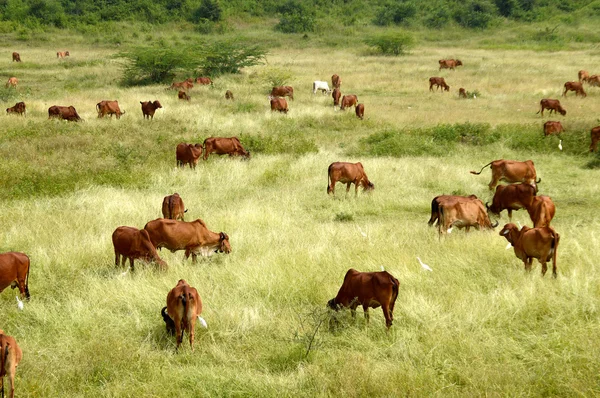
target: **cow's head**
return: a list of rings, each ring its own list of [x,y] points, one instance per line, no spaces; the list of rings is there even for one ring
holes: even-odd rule
[[[450,90],[450,86],[446,84],[444,87],[444,89],[445,91],[449,91]]]
[[[65,56],[70,56],[70,55],[69,51],[66,51],[65,54]]]
[[[231,247],[229,242],[229,238],[227,234],[223,232],[219,232],[219,246],[217,250],[219,252],[229,254],[231,251]]]
[[[153,104],[155,109],[162,108],[162,106],[158,100],[156,100],[151,104]]]
[[[374,184],[367,179],[363,179],[361,182],[364,190],[366,191],[370,191],[374,190],[375,187]]]
[[[464,64],[459,60],[457,58],[456,62],[456,66],[461,66]]]
[[[561,115],[565,116],[567,112],[566,110],[561,107],[559,107],[558,111],[560,111],[558,112],[562,114]]]
[[[507,223],[499,233],[500,236],[504,236],[510,243],[514,245],[513,235],[514,233],[518,233],[518,228],[515,224],[511,223]]]
[[[335,298],[332,299],[327,302],[327,306],[331,309],[336,311],[340,310],[340,305],[336,303]]]
[[[161,311],[161,314],[166,325],[166,329],[168,334],[173,335],[175,334],[175,324],[173,320],[169,315],[167,312],[167,307],[163,307]]]

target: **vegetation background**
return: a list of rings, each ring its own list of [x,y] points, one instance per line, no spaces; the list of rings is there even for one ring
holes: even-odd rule
[[[566,129],[559,152],[557,137],[543,138],[539,99],[560,97],[564,82],[576,79],[580,68],[598,74],[598,1],[522,1],[412,2],[130,1],[126,2],[16,1],[0,1],[0,77],[19,77],[18,90],[0,87],[0,101],[6,108],[23,99],[28,116],[0,115],[0,251],[23,251],[31,257],[31,301],[19,312],[10,288],[0,294],[0,328],[17,339],[25,355],[17,371],[16,396],[123,397],[158,396],[595,396],[600,394],[599,283],[598,155],[589,153],[589,130],[599,124],[600,88],[585,86],[588,98],[560,98],[568,113],[560,119]],[[534,161],[541,181],[539,193],[551,196],[558,210],[552,225],[561,235],[558,278],[541,277],[539,263],[529,275],[497,232],[455,232],[441,239],[427,224],[431,199],[438,194],[473,194],[490,201],[488,169],[477,177],[468,173],[497,158]],[[189,210],[185,219],[203,218],[211,230],[228,232],[233,250],[193,264],[180,253],[160,252],[170,266],[166,273],[140,263],[133,274],[115,266],[110,234],[121,224],[138,227],[159,216],[163,196],[178,191]],[[218,49],[239,45],[256,48],[259,62],[236,73],[212,70],[214,86],[192,88],[190,103],[179,101],[166,84],[147,81],[131,85],[124,74],[132,59],[122,55],[162,48],[175,59],[182,49],[195,48],[191,63],[176,64],[168,73],[175,82],[202,73]],[[386,333],[381,309],[371,310],[371,325],[343,310],[339,315],[325,310],[326,301],[335,296],[348,268],[377,272],[382,266],[401,281],[393,328]],[[200,290],[208,329],[197,329],[195,352],[186,344],[176,353],[174,339],[166,334],[160,314],[167,292],[181,277]],[[253,153],[251,161],[212,157],[195,170],[175,168],[174,150],[179,142],[201,143],[208,136],[235,136]],[[376,188],[372,194],[346,195],[340,183],[335,198],[326,196],[326,168],[332,161],[361,161]],[[329,80],[333,72],[342,76],[342,92],[356,94],[366,108],[364,121],[333,108],[331,97],[311,94],[312,80]],[[271,114],[266,97],[275,84],[291,84],[296,90],[288,115]],[[50,105],[74,105],[85,121],[80,124],[46,120]],[[407,52],[401,57],[386,56],[366,42],[381,37],[399,37]],[[116,98],[126,113],[120,120],[96,118],[95,103]],[[143,121],[138,102],[159,99],[164,106],[151,121]],[[445,76],[451,92],[429,92],[428,77]],[[459,57],[465,65],[454,71],[438,70],[438,59]],[[479,94],[474,99],[458,99],[459,86]],[[515,212],[513,221],[531,225],[525,211]],[[56,51],[70,50],[70,58],[56,60]],[[11,52],[20,52],[23,63],[11,63]],[[432,273],[421,269],[417,256],[432,267]],[[234,91],[235,101],[224,101],[226,89]]]

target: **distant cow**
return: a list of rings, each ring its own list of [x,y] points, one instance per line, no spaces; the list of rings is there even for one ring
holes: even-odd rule
[[[157,99],[153,102],[149,101],[143,102],[140,101],[144,119],[148,118],[149,119],[153,119],[156,109],[161,108],[163,107]]]
[[[196,79],[196,83],[202,85],[211,85],[213,84],[212,80],[208,77],[197,77]]]
[[[332,87],[336,88],[340,88],[342,81],[339,75],[335,74],[333,75],[332,76]]]
[[[374,189],[374,184],[370,182],[364,170],[363,166],[360,162],[356,163],[340,162],[333,162],[328,169],[328,182],[327,193],[335,195],[335,184],[338,182],[347,183],[346,195],[348,194],[351,184],[355,184],[355,195],[357,195],[359,186],[360,184],[366,192]]]
[[[455,70],[455,67],[463,65],[461,61],[459,60],[450,59],[446,60],[439,60],[439,70],[444,69],[448,69]]]
[[[393,320],[393,312],[399,289],[399,282],[396,278],[386,271],[374,272],[360,272],[354,269],[349,269],[345,275],[343,283],[338,292],[335,298],[328,301],[328,305],[331,309],[338,310],[342,307],[350,308],[354,318],[356,308],[360,305],[362,305],[366,321],[369,322],[369,316],[368,309],[382,307],[382,308],[388,330],[392,326]]]
[[[333,103],[334,103],[334,107],[340,105],[341,92],[339,88],[335,88],[332,93]]]
[[[580,70],[578,73],[578,79],[580,83],[586,82],[589,78],[590,76],[588,72],[584,70]]]
[[[62,52],[57,52],[57,58],[64,58],[68,56],[70,56],[70,55],[69,51],[66,51]]]
[[[476,195],[465,196],[453,195],[439,195],[434,198],[431,203],[431,215],[427,225],[433,226],[437,221],[439,225],[440,213],[440,206],[445,205],[450,205],[455,202],[462,201],[471,201],[475,199],[478,199]]]
[[[12,87],[16,88],[18,84],[18,79],[15,77],[10,77],[7,81],[7,82],[5,86],[8,88],[8,87]]]
[[[0,254],[0,294],[6,287],[11,286],[12,289],[18,287],[22,298],[30,299],[30,295],[28,287],[30,264],[30,259],[26,254],[19,252],[9,252]]]
[[[563,96],[567,97],[566,96],[567,92],[570,91],[575,91],[576,95],[576,96],[581,95],[582,97],[586,97],[587,95],[584,90],[581,82],[566,82],[564,85],[564,89]]]
[[[140,259],[147,262],[155,262],[164,270],[168,266],[159,256],[151,241],[147,231],[138,229],[133,227],[121,226],[116,229],[112,235],[112,239],[115,256],[115,265],[118,266],[121,259],[121,266],[124,266],[127,259],[129,259],[131,271],[134,271],[134,259]]]
[[[176,148],[176,162],[177,166],[183,167],[187,164],[189,164],[190,168],[195,169],[199,159],[202,155],[203,149],[202,145],[198,143],[194,145],[185,143],[179,143]]]
[[[0,329],[0,382],[2,394],[4,398],[4,377],[8,375],[10,388],[9,395],[10,398],[14,398],[14,384],[16,369],[22,359],[22,351],[14,338],[11,336],[6,335],[4,331]]]
[[[16,52],[13,52],[12,55],[12,61],[15,62],[21,62],[20,54]]]
[[[355,112],[357,117],[362,120],[364,119],[364,104],[361,103],[356,105]]]
[[[284,97],[288,96],[292,100],[294,99],[293,94],[293,87],[291,86],[280,86],[278,87],[273,87],[270,96],[275,97]]]
[[[207,160],[208,156],[212,153],[219,155],[227,154],[230,156],[242,156],[247,159],[250,158],[250,152],[246,151],[241,144],[239,138],[235,137],[223,138],[225,137],[210,137],[206,138],[203,144],[204,148],[204,160]]]
[[[597,149],[598,142],[600,141],[600,126],[598,126],[591,129],[591,137],[590,152],[595,152]]]
[[[352,106],[356,106],[358,102],[357,96],[355,95],[345,95],[342,97],[340,109],[343,110]]]
[[[77,122],[82,120],[73,106],[51,106],[48,110],[49,119],[52,118],[57,118],[69,121],[73,121]]]
[[[560,236],[552,227],[530,228],[524,225],[520,231],[515,224],[510,223],[505,225],[499,234],[507,239],[513,247],[515,255],[524,262],[525,270],[531,271],[533,258],[537,258],[542,265],[542,275],[545,275],[547,269],[546,262],[552,258],[553,270],[553,275],[556,279],[557,273],[557,266],[556,262],[557,254],[557,248],[560,240]]]
[[[120,110],[119,105],[117,100],[109,101],[111,100],[105,100],[98,103],[96,107],[98,114],[98,118],[101,118],[108,114],[112,119],[113,113],[117,119],[120,119],[121,115],[125,114],[125,112]]]
[[[164,197],[162,205],[162,210],[163,218],[168,219],[179,220],[184,221],[184,215],[187,211],[181,198],[178,193],[174,193],[173,195],[169,195]]]
[[[190,101],[191,98],[185,91],[181,90],[178,93],[178,97],[181,101],[182,100]]]
[[[317,91],[322,91],[323,95],[324,94],[331,92],[327,82],[321,81],[314,81],[313,84],[313,94],[316,94]]]
[[[166,302],[167,306],[163,308],[161,312],[167,326],[167,330],[171,333],[175,331],[178,350],[183,340],[183,334],[187,331],[191,348],[193,352],[194,334],[197,317],[202,313],[202,302],[199,294],[195,288],[190,286],[185,280],[181,279],[174,288],[169,291]]]
[[[287,102],[285,98],[269,96],[270,103],[270,107],[272,112],[275,111],[282,112],[287,114],[288,110],[288,106]]]
[[[194,87],[193,83],[186,80],[185,81],[179,82],[173,82],[169,89],[186,90],[192,89]]]
[[[436,90],[442,87],[442,93],[445,89],[445,91],[449,91],[450,87],[446,83],[443,77],[430,77],[429,80],[430,85],[429,90],[433,92],[433,88],[434,84],[436,86]]]
[[[533,199],[536,195],[536,190],[532,185],[524,183],[508,185],[497,185],[491,206],[486,203],[487,212],[499,217],[502,210],[507,210],[510,221],[512,218],[512,211],[530,207]]]
[[[467,98],[466,90],[463,88],[459,88],[459,98]]]
[[[20,115],[25,116],[26,110],[26,106],[24,102],[18,102],[12,107],[6,109],[7,114],[11,113],[15,113]]]
[[[535,188],[537,193],[537,184],[541,182],[541,179],[536,181],[536,172],[534,164],[532,160],[528,160],[523,162],[517,161],[500,159],[491,162],[483,166],[480,172],[470,171],[471,174],[480,175],[485,167],[490,166],[492,173],[492,179],[489,185],[489,189],[493,190],[499,181],[505,181],[511,183],[518,183],[520,182],[529,184]]]
[[[544,132],[544,136],[553,135],[557,135],[563,132],[564,130],[562,125],[560,121],[548,121],[544,123],[543,132]]]
[[[216,252],[224,252],[227,254],[231,252],[231,248],[228,235],[223,232],[216,233],[209,230],[203,220],[199,219],[189,222],[164,219],[160,218],[149,222],[145,225],[144,229],[148,231],[152,243],[157,249],[164,247],[171,251],[185,250],[185,258],[189,258],[191,253],[194,263],[197,259],[197,254],[204,256],[210,256]]]
[[[545,109],[549,109],[549,112],[551,115],[552,111],[562,113],[560,114],[564,116],[567,113],[565,109],[561,106],[560,101],[555,99],[542,99],[540,102],[541,109],[536,114],[541,112],[541,116],[543,116],[543,113]]]
[[[225,99],[228,100],[234,100],[234,96],[232,92],[229,90],[227,90],[225,94]]]
[[[445,233],[451,233],[454,226],[460,229],[465,228],[467,233],[470,231],[470,227],[474,227],[478,230],[485,229],[494,229],[499,223],[492,224],[481,200],[477,199],[458,201],[440,204],[439,209],[439,213],[438,232],[440,236]]]
[[[533,197],[531,202],[527,209],[534,226],[535,228],[542,227],[548,227],[555,214],[555,206],[553,202],[549,196],[541,196]]]
[[[596,86],[600,87],[600,75],[593,75],[589,77],[587,81],[591,86]]]

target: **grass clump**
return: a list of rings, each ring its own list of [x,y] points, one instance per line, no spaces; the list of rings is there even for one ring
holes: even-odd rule
[[[372,36],[365,39],[365,43],[369,46],[374,48],[376,52],[386,55],[394,55],[392,56],[404,55],[415,43],[415,39],[411,34],[404,32],[391,32]]]
[[[283,133],[275,136],[259,135],[240,135],[240,139],[244,144],[247,149],[254,153],[271,154],[286,154],[301,155],[318,152],[318,147],[314,141],[310,139],[294,133]]]

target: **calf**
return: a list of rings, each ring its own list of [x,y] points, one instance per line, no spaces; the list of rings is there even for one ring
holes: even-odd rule
[[[600,141],[600,126],[598,126],[591,129],[591,137],[590,152],[595,152],[597,149],[598,142]]]
[[[524,208],[529,208],[536,194],[536,189],[529,184],[521,183],[520,184],[506,185],[497,185],[491,206],[486,203],[487,212],[499,217],[502,210],[507,210],[509,218],[509,220],[512,220],[512,211]]]
[[[358,102],[357,96],[355,95],[345,95],[342,97],[340,109],[343,110],[352,106],[356,106]]]
[[[18,286],[22,298],[30,299],[30,295],[28,287],[30,264],[30,259],[26,254],[19,252],[8,252],[0,254],[0,293],[9,286],[13,289]]]
[[[460,60],[449,59],[447,60],[439,60],[439,70],[444,69],[448,69],[455,70],[455,67],[460,66],[464,65],[463,64]]]
[[[580,83],[586,82],[589,78],[590,76],[588,72],[584,70],[580,70],[578,73],[578,79]]]
[[[12,61],[15,62],[21,62],[20,54],[16,52],[13,52],[12,55]]]
[[[575,91],[576,95],[576,96],[581,95],[582,97],[586,97],[587,95],[584,90],[581,82],[566,82],[564,85],[564,89],[563,96],[567,97],[566,96],[567,92],[570,91]]]
[[[149,119],[153,119],[156,109],[162,108],[162,106],[158,100],[156,100],[153,102],[149,101],[143,102],[140,101],[144,119],[148,118]]]
[[[164,197],[162,205],[162,210],[163,218],[168,219],[179,220],[184,221],[184,215],[187,211],[181,198],[178,193],[174,193],[173,195],[169,195]]]
[[[553,271],[553,277],[557,278],[557,266],[556,262],[557,254],[557,248],[560,240],[560,236],[552,227],[530,228],[524,225],[520,231],[515,224],[510,223],[505,225],[499,234],[505,237],[509,243],[513,246],[515,255],[524,262],[525,270],[531,272],[533,258],[537,258],[542,265],[542,277],[547,271],[546,262],[552,257]]]
[[[553,135],[557,135],[563,132],[564,130],[562,125],[560,121],[547,121],[546,123],[545,121],[543,128],[544,136]]]
[[[553,202],[550,197],[541,195],[534,197],[526,208],[534,225],[535,228],[542,227],[548,227],[555,214],[555,206]]]
[[[64,120],[77,122],[82,120],[73,106],[66,107],[64,106],[51,106],[48,110],[49,119],[54,118],[62,119]]]
[[[167,305],[161,312],[166,324],[167,330],[171,334],[174,326],[177,344],[176,349],[179,348],[183,340],[184,331],[188,333],[191,350],[193,351],[194,335],[196,320],[202,312],[202,302],[199,294],[197,290],[189,285],[185,280],[181,279],[174,288],[169,291],[166,301]]]
[[[434,84],[436,86],[436,90],[442,87],[442,93],[445,89],[445,91],[449,91],[450,87],[446,83],[443,77],[430,77],[429,80],[430,85],[429,90],[433,92],[433,88]]]
[[[275,97],[269,96],[270,103],[270,107],[272,112],[275,111],[281,112],[287,114],[288,110],[288,104],[285,98]]]
[[[191,98],[185,91],[181,90],[178,93],[178,97],[181,101],[182,100],[190,101]]]
[[[332,87],[336,88],[340,88],[342,81],[339,75],[335,74],[333,75],[332,76]]]
[[[313,94],[316,94],[317,91],[322,91],[323,95],[324,94],[331,92],[327,82],[321,81],[314,81],[313,84]]]
[[[294,99],[293,94],[293,87],[289,86],[280,86],[276,87],[273,87],[271,92],[270,95],[272,97],[284,97],[288,96],[292,100]]]
[[[12,107],[6,109],[7,114],[11,113],[15,113],[20,115],[25,116],[26,110],[26,106],[24,102],[18,102]]]
[[[8,375],[10,388],[9,397],[14,398],[14,384],[16,369],[22,359],[22,351],[14,338],[5,334],[3,330],[0,329],[0,382],[2,394],[4,398],[4,377]]]
[[[239,138],[235,137],[226,138],[222,137],[210,137],[205,140],[203,144],[204,148],[204,160],[207,160],[208,156],[212,153],[219,155],[227,154],[230,156],[242,156],[247,159],[251,158],[250,157],[250,152],[246,151],[241,144]]]
[[[179,143],[176,148],[176,162],[177,166],[183,167],[188,163],[190,168],[195,169],[196,166],[201,155],[202,155],[203,149],[202,145],[198,143],[194,145],[185,143]]]
[[[551,115],[552,111],[556,112],[554,113],[559,112],[562,116],[566,115],[566,111],[561,105],[559,100],[553,99],[542,99],[540,102],[541,109],[536,114],[541,112],[541,116],[543,116],[543,111],[548,108]]]
[[[121,115],[125,114],[125,112],[121,111],[117,100],[109,101],[111,100],[105,100],[98,103],[96,107],[98,114],[98,118],[102,118],[108,114],[112,118],[113,114],[116,115],[116,119],[120,119]]]
[[[340,102],[341,92],[339,88],[335,88],[332,93],[333,102],[334,104],[334,109],[335,107],[340,105]]]
[[[164,271],[168,265],[159,257],[157,252],[151,241],[147,231],[138,229],[133,227],[121,226],[116,229],[112,235],[112,239],[115,256],[115,265],[118,266],[121,259],[121,266],[124,266],[127,259],[129,259],[131,271],[134,271],[134,259],[140,259],[147,262],[156,262]]]
[[[234,100],[234,96],[232,92],[229,90],[227,90],[225,94],[225,99],[228,100]]]
[[[374,189],[374,184],[370,182],[364,170],[363,165],[359,162],[354,164],[346,162],[333,162],[328,169],[328,182],[327,193],[335,195],[335,185],[338,181],[347,184],[346,195],[348,194],[351,184],[355,183],[355,196],[357,195],[359,186],[361,184],[366,192]]]
[[[18,79],[15,77],[11,77],[7,80],[6,87],[6,88],[10,87],[14,87],[16,90],[16,88],[18,84]]]
[[[467,98],[466,90],[463,88],[459,88],[459,98]]]
[[[356,105],[355,112],[357,117],[362,120],[364,119],[364,104],[361,103]]]

